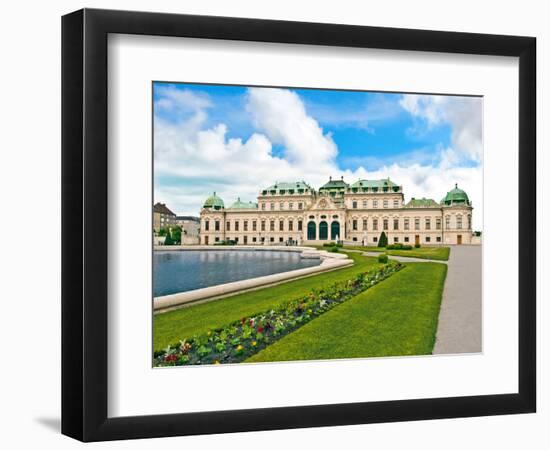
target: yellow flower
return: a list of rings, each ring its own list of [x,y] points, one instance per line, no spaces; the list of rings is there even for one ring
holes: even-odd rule
[[[217,359],[216,361],[215,359],[214,364],[219,365],[220,363]]]
[[[243,346],[242,345],[238,345],[237,347],[237,351],[241,351],[243,348]]]
[[[252,344],[252,346],[256,346],[257,345],[257,341],[253,341]]]
[[[211,336],[212,332],[210,331],[208,331],[207,334],[209,336]]]
[[[312,309],[309,309],[308,312],[309,313],[311,314],[312,313]]]

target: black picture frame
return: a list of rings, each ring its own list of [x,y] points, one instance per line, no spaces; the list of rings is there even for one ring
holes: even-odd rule
[[[536,38],[528,37],[401,29],[219,17],[83,9],[62,17],[62,433],[83,441],[91,441],[341,425],[535,412],[536,402]],[[286,407],[110,418],[107,414],[108,387],[107,374],[107,271],[108,267],[107,226],[107,38],[110,33],[249,41],[489,55],[515,56],[519,58],[519,168],[519,287],[518,294],[519,320],[519,392],[494,395]]]

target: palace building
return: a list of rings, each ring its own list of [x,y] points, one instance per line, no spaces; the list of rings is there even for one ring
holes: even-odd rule
[[[303,181],[277,183],[260,191],[256,202],[237,200],[228,207],[216,193],[207,198],[200,213],[200,244],[213,245],[229,240],[241,245],[320,244],[330,241],[340,241],[376,246],[383,231],[387,235],[388,244],[454,245],[472,244],[472,204],[467,194],[456,185],[439,203],[432,199],[412,198],[408,203],[404,202],[403,188],[389,179],[375,180],[361,180],[349,185],[343,179],[331,180],[317,190]]]

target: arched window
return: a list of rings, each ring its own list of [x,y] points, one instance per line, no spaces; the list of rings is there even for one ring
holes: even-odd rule
[[[340,238],[341,238],[340,233],[340,225],[338,221],[333,221],[331,224],[331,240],[336,240]]]
[[[307,239],[310,240],[316,240],[316,226],[315,222],[311,221],[309,221],[307,227]]]

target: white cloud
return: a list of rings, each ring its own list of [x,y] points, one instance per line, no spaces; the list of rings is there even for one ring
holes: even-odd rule
[[[465,97],[434,95],[427,95],[405,94],[400,101],[401,106],[413,116],[423,120],[429,128],[443,124],[449,124],[452,128],[451,142],[452,152],[447,152],[447,156],[453,159],[455,163],[460,160],[470,161],[481,164],[483,153],[482,130],[482,99],[478,97]]]
[[[329,167],[334,165],[334,160],[337,154],[337,148],[329,133],[325,134],[316,120],[307,115],[303,102],[296,93],[286,89],[256,88],[249,88],[247,108],[251,114],[257,127],[266,133],[268,137],[273,143],[283,145],[285,149],[285,158],[292,163],[302,166],[306,166],[314,164]]]
[[[335,162],[338,149],[333,140],[306,111],[300,98],[294,92],[278,89],[250,89],[248,95],[248,110],[259,130],[246,139],[229,138],[227,126],[222,123],[206,128],[208,103],[201,96],[177,98],[170,90],[165,96],[171,101],[189,102],[184,107],[173,104],[173,108],[186,108],[189,112],[185,119],[175,122],[155,118],[155,201],[165,202],[175,213],[197,215],[205,198],[214,191],[223,198],[227,207],[238,197],[246,201],[255,201],[260,190],[278,181],[304,180],[317,189],[330,177],[343,177],[349,183],[361,178],[370,179],[390,178],[404,187],[406,198],[426,196],[439,201],[456,183],[468,193],[474,202],[474,227],[481,230],[482,206],[481,166],[460,167],[456,163],[464,158],[464,147],[474,135],[462,129],[456,131],[454,124],[464,112],[459,105],[444,106],[422,100],[404,100],[404,107],[410,112],[434,124],[438,121],[451,121],[453,128],[453,147],[442,150],[440,162],[427,162],[396,161],[371,172],[361,167],[352,171],[339,169]],[[282,145],[285,150],[283,156],[275,156],[272,151],[272,144]]]

